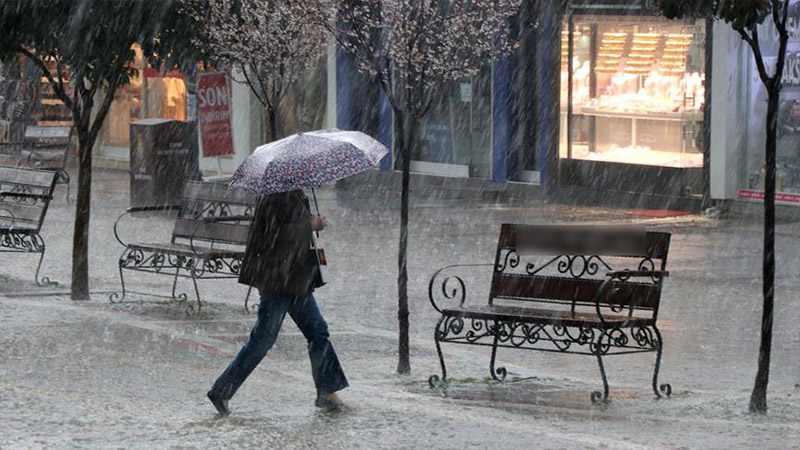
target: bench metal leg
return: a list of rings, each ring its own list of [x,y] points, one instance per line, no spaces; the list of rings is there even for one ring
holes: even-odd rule
[[[49,279],[48,277],[42,277],[40,280],[39,275],[40,271],[43,261],[45,254],[46,249],[43,243],[41,245],[41,253],[35,274],[35,281],[38,286],[52,286],[57,284]]]
[[[437,375],[431,375],[428,380],[431,388],[435,388],[445,383],[447,379],[446,367],[441,347],[440,338],[445,333],[438,330],[444,321],[445,321],[446,317],[442,316],[435,327],[434,336],[434,340],[436,347],[439,360],[441,366],[442,374],[441,378]]]
[[[490,362],[490,373],[493,379],[497,381],[504,381],[507,375],[507,371],[505,367],[495,367],[496,359],[497,348],[499,333],[498,326],[495,327],[496,331],[494,337]]]
[[[120,302],[124,299],[126,294],[124,278],[123,269],[123,261],[121,257],[118,263],[118,268],[120,277],[121,287],[121,292],[116,292],[112,293],[109,297],[109,301],[112,303],[116,303]],[[123,251],[123,255],[125,254]]]
[[[593,391],[591,394],[591,399],[592,403],[596,403],[600,401],[607,401],[609,394],[609,389],[605,370],[601,354],[596,354],[601,374],[604,388],[602,394],[598,391]]]
[[[656,359],[652,384],[653,391],[658,399],[662,398],[662,392],[666,397],[670,397],[672,392],[672,388],[670,384],[666,383],[659,385],[658,382],[658,377],[660,369],[661,360],[663,347],[661,334],[657,327],[653,326],[657,339],[656,348]]]
[[[181,269],[180,266],[177,266],[175,271],[175,275],[173,281],[171,295],[173,299],[178,300],[183,300],[187,299],[185,294],[176,295],[176,287],[179,275]]]
[[[197,283],[197,270],[198,260],[195,260],[191,267],[191,277],[194,289],[196,295],[197,305],[197,312],[199,313],[202,308],[202,304]],[[187,312],[191,314],[191,308],[190,306]],[[203,260],[199,260],[199,264],[203,264]]]

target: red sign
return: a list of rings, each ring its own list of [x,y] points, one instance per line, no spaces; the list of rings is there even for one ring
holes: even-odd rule
[[[800,203],[800,194],[782,193],[776,193],[775,198],[776,202],[791,203],[795,204]],[[763,200],[765,195],[763,191],[757,190],[741,190],[739,194],[739,198],[744,199],[750,199]]]
[[[230,97],[226,75],[222,73],[206,73],[199,76],[197,90],[197,102],[198,120],[201,132],[203,151],[203,157],[230,155],[234,153],[232,135]]]
[[[184,78],[183,74],[179,71],[174,69],[169,71],[170,72],[163,73],[159,71],[154,68],[149,67],[144,69],[143,74],[146,78],[177,78],[182,79]]]

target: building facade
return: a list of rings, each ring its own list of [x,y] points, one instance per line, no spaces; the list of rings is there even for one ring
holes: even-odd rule
[[[412,156],[412,172],[437,177],[470,179],[551,188],[547,191],[598,202],[622,193],[654,199],[636,204],[699,208],[704,193],[717,200],[758,200],[763,183],[765,94],[754,67],[751,51],[725,23],[702,20],[666,20],[649,1],[581,0],[557,7],[551,2],[525,2],[514,27],[520,46],[508,59],[488,61],[476,76],[459,80],[440,92],[420,127],[420,141]],[[303,73],[280,107],[281,135],[307,130],[332,127],[362,130],[392,147],[393,129],[391,108],[377,84],[358,71],[355,61],[343,49],[331,47],[317,65]],[[98,158],[125,163],[129,123],[139,118],[162,117],[185,120],[190,101],[181,74],[158,74],[143,63],[141,74],[117,94],[103,134]],[[800,1],[791,7],[789,56],[779,122],[779,202],[800,205],[800,53]],[[206,174],[229,174],[265,139],[263,109],[236,73],[230,74],[234,154],[226,158],[201,158],[200,165]],[[761,34],[768,62],[775,59],[777,44],[775,32],[766,24]],[[382,171],[394,171],[394,158],[385,161]]]

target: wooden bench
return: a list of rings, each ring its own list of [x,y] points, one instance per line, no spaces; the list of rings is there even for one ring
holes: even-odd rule
[[[511,348],[591,355],[597,358],[603,383],[603,392],[593,391],[590,398],[594,402],[608,399],[609,389],[603,361],[604,356],[655,351],[656,356],[652,387],[656,397],[669,396],[673,388],[668,384],[657,384],[663,346],[657,322],[662,285],[664,280],[670,237],[670,233],[622,230],[618,228],[571,226],[562,227],[502,224],[494,264],[460,265],[447,266],[434,274],[429,283],[429,298],[434,308],[441,313],[434,335],[443,376],[431,375],[429,382],[433,388],[447,380],[447,374],[441,343],[491,346],[490,373],[495,380],[502,381],[508,373],[504,367],[494,367],[498,348]],[[468,302],[466,278],[457,272],[493,266],[487,304]]]
[[[52,171],[57,174],[57,184],[65,184],[67,202],[69,202],[70,184],[70,176],[66,169],[66,165],[72,141],[73,131],[72,127],[54,126],[30,126],[26,127],[18,161],[18,165],[26,167]]]
[[[0,166],[0,252],[15,253],[40,253],[39,261],[35,274],[35,282],[40,285],[54,284],[47,278],[39,279],[39,274],[46,249],[45,243],[40,231],[49,206],[57,175],[53,172],[12,167]]]
[[[173,276],[171,299],[187,301],[186,293],[175,294],[178,277],[190,278],[193,284],[199,310],[202,306],[197,280],[208,279],[238,278],[256,198],[251,195],[227,190],[226,184],[212,183],[188,182],[185,187],[181,205],[169,205],[140,206],[128,208],[117,220],[114,226],[115,237],[125,248],[118,262],[122,292],[110,295],[111,302],[122,302],[127,292],[154,295],[126,290],[123,271],[127,270]],[[129,244],[120,238],[118,227],[122,219],[129,215],[148,212],[160,212],[178,211],[170,242],[137,241]],[[247,309],[250,294],[249,290],[244,305]]]

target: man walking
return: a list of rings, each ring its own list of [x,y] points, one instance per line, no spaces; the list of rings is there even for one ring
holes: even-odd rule
[[[284,319],[288,313],[307,340],[313,378],[317,391],[316,406],[328,410],[339,410],[344,405],[335,393],[349,385],[329,337],[328,327],[317,306],[312,290],[320,285],[319,269],[314,251],[311,247],[312,232],[324,230],[326,223],[325,217],[311,214],[308,199],[301,190],[268,195],[260,198],[256,208],[241,268],[239,282],[257,288],[261,297],[257,319],[248,341],[206,394],[221,416],[229,415],[228,402],[274,344]]]

